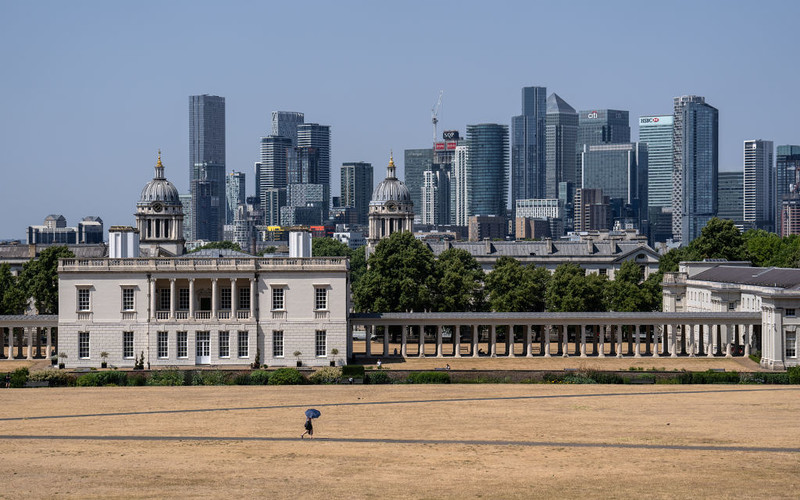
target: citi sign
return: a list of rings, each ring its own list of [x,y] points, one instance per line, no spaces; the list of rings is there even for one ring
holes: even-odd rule
[[[597,119],[598,117],[598,113],[597,111],[593,111],[588,113],[587,114],[587,119]]]

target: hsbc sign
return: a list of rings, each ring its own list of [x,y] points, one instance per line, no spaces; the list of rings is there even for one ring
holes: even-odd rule
[[[660,116],[640,117],[639,124],[640,126],[661,125],[673,125],[673,117],[668,115],[669,116]]]

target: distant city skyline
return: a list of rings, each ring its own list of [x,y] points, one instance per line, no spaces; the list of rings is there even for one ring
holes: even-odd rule
[[[794,21],[800,12],[798,3],[774,0],[749,10],[747,2],[673,2],[631,8],[630,2],[577,2],[566,5],[511,2],[500,7],[479,2],[444,3],[433,9],[427,3],[379,4],[310,2],[314,5],[193,2],[145,3],[64,2],[4,2],[0,8],[0,59],[5,70],[0,89],[8,97],[3,104],[0,134],[4,153],[0,197],[0,239],[25,237],[26,226],[39,224],[48,213],[60,213],[73,222],[95,213],[109,225],[132,225],[139,191],[151,178],[157,152],[161,148],[166,177],[183,193],[189,192],[186,96],[206,94],[226,97],[226,170],[253,174],[253,164],[260,159],[259,138],[270,134],[272,111],[298,110],[331,127],[330,166],[332,195],[337,195],[341,163],[362,161],[384,166],[388,153],[431,146],[431,111],[440,90],[444,90],[438,129],[465,132],[467,123],[509,124],[518,113],[521,87],[544,86],[578,109],[627,109],[631,118],[670,114],[673,96],[702,95],[719,110],[719,171],[742,171],[742,141],[759,137],[779,145],[800,143],[795,117],[800,113],[800,98],[795,89],[797,69],[784,63],[794,56]],[[586,44],[597,42],[596,27],[611,23],[629,28],[602,33],[606,53],[624,53],[638,64],[611,70],[607,59],[583,60]],[[271,41],[291,37],[296,27],[275,21],[264,31],[263,20],[301,18],[308,36],[293,39],[281,53],[261,54]],[[195,27],[211,24],[236,34],[231,37],[210,37]],[[465,79],[459,72],[440,71],[444,59],[448,65],[480,68]],[[562,22],[526,29],[531,18],[559,18]],[[402,37],[403,27],[410,26],[429,37]],[[741,60],[759,61],[752,71],[741,72]],[[638,140],[638,127],[631,123],[631,141]],[[485,34],[479,39],[462,36],[470,31]],[[670,36],[679,20],[682,36]],[[562,37],[565,25],[573,35],[568,41]],[[398,162],[398,177],[405,179],[402,163]],[[256,179],[246,182],[251,196]],[[677,17],[688,9],[694,15]]]

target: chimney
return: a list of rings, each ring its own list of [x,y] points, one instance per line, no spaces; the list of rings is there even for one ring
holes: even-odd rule
[[[544,240],[546,244],[546,253],[548,254],[552,254],[553,252],[553,248],[552,239],[550,238],[545,238]]]

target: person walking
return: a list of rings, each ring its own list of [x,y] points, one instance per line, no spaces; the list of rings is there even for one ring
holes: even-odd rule
[[[313,439],[313,428],[312,419],[309,417],[307,417],[304,427],[305,428],[305,432],[301,435],[301,439],[304,439],[304,436],[308,433],[309,437]]]

